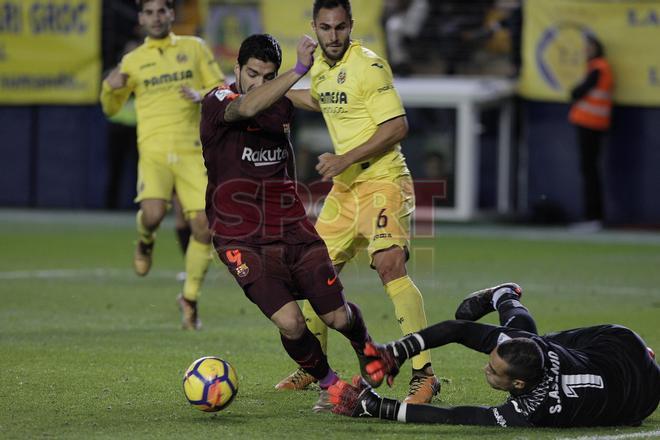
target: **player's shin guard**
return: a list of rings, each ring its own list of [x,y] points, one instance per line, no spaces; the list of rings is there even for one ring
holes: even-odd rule
[[[385,290],[393,303],[396,317],[400,325],[401,330],[404,335],[410,334],[418,331],[427,326],[427,320],[425,315],[423,299],[421,293],[408,275],[389,282],[385,286]],[[431,361],[430,351],[427,350],[412,358],[412,365],[413,369],[418,370],[424,369]]]
[[[190,301],[197,301],[199,296],[202,283],[211,261],[211,245],[199,242],[191,237],[185,257],[186,278],[183,289],[183,297]]]
[[[319,380],[325,379],[330,370],[326,355],[322,351],[319,341],[311,332],[307,327],[300,338],[293,340],[281,335],[282,344],[289,356],[304,370]]]
[[[155,231],[148,230],[143,223],[143,212],[140,208],[136,215],[136,226],[140,241],[146,244],[150,244],[154,242],[155,236]]]
[[[318,316],[311,305],[309,301],[305,300],[303,304],[302,312],[305,319],[306,324],[309,329],[319,341],[322,349],[324,353],[327,353],[327,347],[328,327]]]
[[[497,299],[496,304],[496,308],[498,312],[501,326],[523,330],[531,333],[538,334],[537,328],[534,320],[526,307],[521,304],[518,296],[513,293],[506,293]]]
[[[351,343],[356,352],[363,353],[364,347],[366,342],[371,340],[369,335],[360,308],[355,304],[347,301],[346,306],[350,313],[350,326],[344,331],[340,331]]]

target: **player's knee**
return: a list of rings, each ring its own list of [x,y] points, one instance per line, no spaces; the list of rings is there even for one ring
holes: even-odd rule
[[[166,211],[164,205],[162,208],[158,206],[152,206],[146,209],[142,208],[142,224],[149,229],[153,229],[157,228],[165,215]]]
[[[379,276],[384,284],[394,280],[402,277],[406,275],[405,260],[405,251],[398,247],[394,247],[376,254],[374,258],[374,265]]]
[[[281,317],[275,322],[281,334],[288,339],[293,339],[291,340],[299,339],[303,334],[305,330],[306,326],[304,318],[302,315],[293,315]]]
[[[321,316],[321,318],[328,327],[341,331],[346,330],[349,326],[349,318],[346,309],[347,308],[343,306],[338,309],[334,311]]]
[[[196,241],[200,243],[209,244],[211,241],[211,235],[208,229],[202,229],[204,230],[193,231],[191,232],[193,237]]]
[[[191,230],[192,235],[195,240],[201,243],[211,243],[211,235],[209,230],[208,223],[207,219],[203,212],[199,212],[192,217],[190,222]]]

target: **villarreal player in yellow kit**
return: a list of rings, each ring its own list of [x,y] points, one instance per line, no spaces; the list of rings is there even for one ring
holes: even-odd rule
[[[139,156],[137,197],[140,207],[137,216],[138,241],[134,257],[134,268],[137,274],[143,276],[147,274],[151,266],[155,233],[167,211],[167,204],[175,190],[191,227],[192,234],[186,253],[186,281],[178,301],[183,313],[183,327],[187,329],[199,329],[201,325],[197,311],[197,302],[201,285],[211,260],[211,239],[205,212],[205,195],[207,179],[199,140],[200,102],[206,91],[225,81],[224,77],[210,51],[201,39],[195,37],[177,36],[170,32],[174,17],[173,0],[140,0],[139,22],[147,34],[144,44],[124,56],[119,66],[113,70],[103,82],[101,101],[105,114],[112,115],[118,111],[132,92],[135,96]]]
[[[322,112],[336,152],[321,155],[316,168],[325,181],[333,178],[333,186],[327,197],[316,224],[317,229],[327,246],[337,272],[355,255],[358,249],[366,247],[371,259],[371,265],[377,272],[392,303],[403,334],[415,333],[427,325],[422,295],[406,272],[406,261],[408,257],[410,222],[415,203],[412,181],[399,143],[407,133],[407,122],[401,100],[393,85],[391,69],[386,61],[350,38],[353,23],[349,0],[314,0],[312,25],[322,50],[317,55],[311,71],[311,90],[291,90],[287,95],[298,108]],[[439,390],[439,383],[432,368],[430,354],[426,351],[413,358],[413,374],[406,403],[429,403]],[[303,309],[308,325],[326,347],[327,329],[306,302]],[[275,386],[281,389],[301,389],[313,381],[300,369]]]

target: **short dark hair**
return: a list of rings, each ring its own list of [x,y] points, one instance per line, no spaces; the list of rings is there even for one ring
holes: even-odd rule
[[[528,387],[538,384],[542,380],[544,373],[544,360],[542,350],[536,342],[529,338],[514,338],[503,342],[497,348],[497,354],[507,363],[509,367],[506,373],[512,379],[520,379],[525,381]]]
[[[587,42],[593,44],[595,51],[594,57],[601,57],[605,56],[605,52],[604,47],[602,43],[595,35],[591,34],[587,34],[586,37]]]
[[[139,11],[142,11],[145,4],[155,0],[136,0],[136,3],[139,9]],[[170,9],[174,9],[174,0],[166,0],[165,3],[167,8]]]
[[[315,20],[320,9],[324,8],[327,9],[333,9],[337,7],[343,7],[347,13],[349,20],[352,20],[352,14],[350,0],[314,0],[313,9],[313,19]]]
[[[242,43],[240,47],[237,60],[240,67],[244,66],[250,58],[255,58],[265,62],[273,62],[276,66],[276,70],[279,70],[282,60],[282,53],[281,48],[277,40],[271,34],[254,34],[245,39]]]

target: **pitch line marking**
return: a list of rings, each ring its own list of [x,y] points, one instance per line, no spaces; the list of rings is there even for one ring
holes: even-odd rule
[[[614,435],[597,435],[591,436],[569,437],[565,437],[557,438],[557,440],[615,440],[632,439],[641,438],[656,437],[660,437],[660,430],[654,430],[656,431],[651,431],[631,433],[622,434]]]

